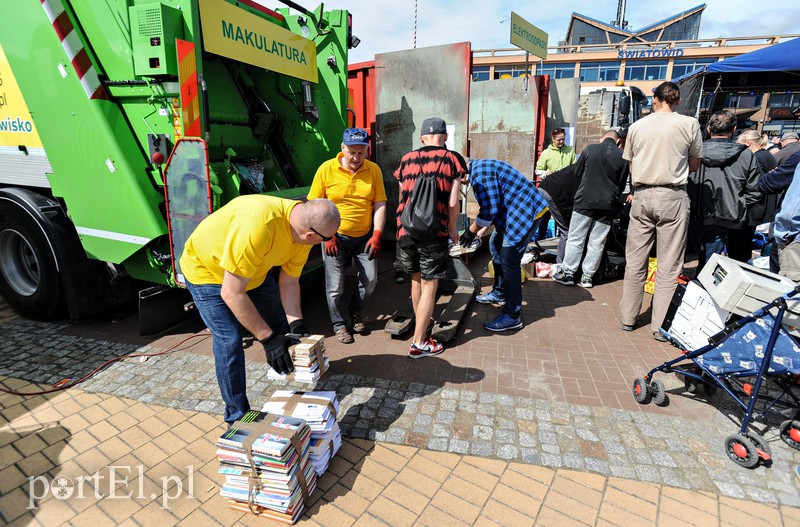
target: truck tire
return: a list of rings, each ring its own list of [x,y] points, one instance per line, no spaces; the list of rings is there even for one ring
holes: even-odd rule
[[[45,234],[46,230],[27,209],[9,200],[0,200],[0,292],[10,307],[24,316],[38,320],[48,320],[60,313],[64,303],[60,278],[52,248]]]

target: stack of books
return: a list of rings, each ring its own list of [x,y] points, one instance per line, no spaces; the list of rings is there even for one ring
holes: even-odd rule
[[[317,476],[321,476],[327,469],[331,460],[341,446],[341,435],[337,420],[339,409],[339,404],[335,391],[296,392],[287,390],[277,390],[263,407],[263,411],[275,414],[283,414],[302,419],[306,421],[311,430],[311,447],[310,458]]]
[[[303,419],[254,411],[250,411],[218,439],[216,452],[221,464],[219,471],[226,478],[219,494],[228,499],[229,508],[264,516],[277,521],[294,524],[302,513],[306,502],[316,486],[316,475],[310,458],[311,446],[311,429]]]
[[[268,379],[273,380],[281,380],[311,383],[315,382],[327,371],[329,364],[322,335],[313,335],[299,338],[300,343],[290,347],[290,352],[294,363],[295,371],[289,374],[285,375],[278,373],[273,369],[268,370]]]

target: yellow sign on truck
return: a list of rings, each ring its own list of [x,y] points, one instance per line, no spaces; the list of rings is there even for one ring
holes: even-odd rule
[[[243,62],[314,83],[318,83],[318,73],[316,59],[316,46],[314,42],[302,36],[280,27],[262,18],[256,17],[237,7],[222,0],[200,0],[201,20],[206,51],[238,60]]]
[[[42,148],[42,144],[33,122],[31,115],[26,105],[2,47],[0,45],[0,147],[12,147],[17,148],[21,146],[37,148]]]

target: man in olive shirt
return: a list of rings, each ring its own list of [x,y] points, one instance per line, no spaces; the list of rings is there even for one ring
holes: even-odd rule
[[[685,251],[689,216],[689,199],[686,189],[689,173],[697,170],[701,163],[703,144],[698,120],[673,112],[680,99],[680,88],[672,82],[664,82],[654,89],[653,113],[636,122],[629,128],[623,158],[629,161],[634,193],[626,245],[626,266],[620,310],[621,328],[625,331],[632,331],[642,306],[649,254],[655,242],[658,262],[650,328],[656,340],[666,340],[659,331],[677,285],[676,280],[682,269]]]
[[[250,408],[246,394],[245,367],[241,327],[246,328],[264,347],[269,365],[279,373],[288,373],[294,370],[288,347],[296,341],[286,334],[309,334],[302,319],[299,279],[312,245],[332,239],[340,224],[339,212],[333,203],[325,198],[304,203],[262,195],[248,195],[237,197],[202,221],[186,242],[180,261],[181,271],[197,309],[212,335],[216,374],[225,407],[224,418],[229,425],[241,418]],[[279,288],[269,270],[280,265]]]

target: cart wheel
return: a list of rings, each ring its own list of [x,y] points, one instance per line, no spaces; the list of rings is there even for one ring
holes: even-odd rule
[[[668,399],[663,382],[660,380],[653,380],[650,385],[650,391],[652,396],[652,400],[655,405],[660,406],[664,406],[668,403]]]
[[[717,391],[717,385],[710,382],[711,381],[707,381],[703,383],[703,385],[704,393],[709,396],[713,396]]]
[[[688,376],[684,376],[684,387],[687,392],[693,394],[697,392],[698,384],[697,380]]]
[[[764,462],[771,462],[772,458],[772,453],[771,448],[767,442],[760,434],[753,432],[748,432],[744,435],[752,441],[758,450],[762,451],[766,455],[761,457]]]
[[[745,468],[753,468],[759,463],[759,458],[756,447],[750,439],[740,433],[726,437],[725,444],[725,449],[728,456],[735,463]]]
[[[780,427],[780,437],[785,443],[796,450],[800,450],[800,421],[791,419],[783,422]]]
[[[632,388],[632,392],[635,400],[641,404],[649,404],[651,395],[647,384],[643,378],[639,377],[634,380]]]

